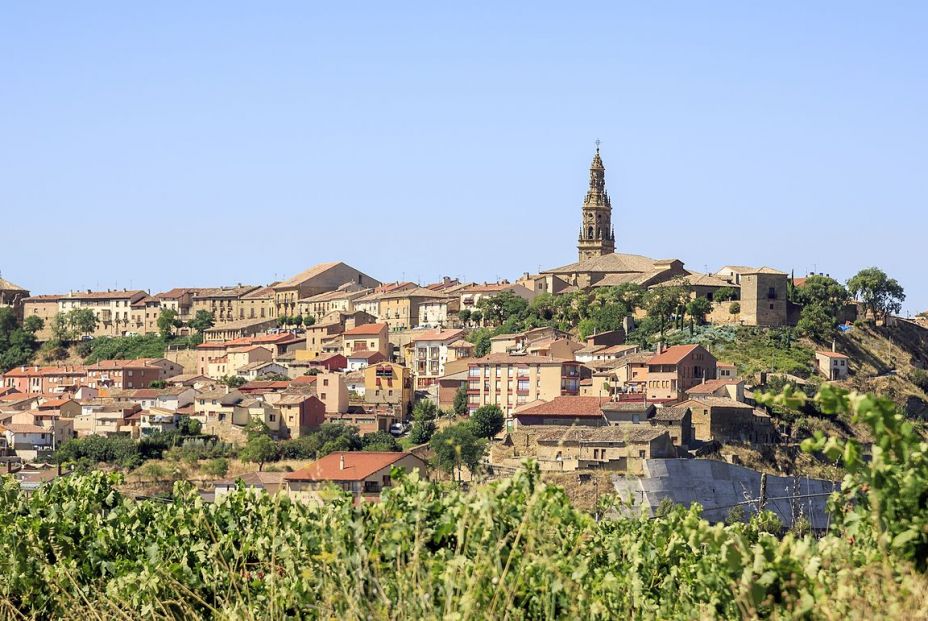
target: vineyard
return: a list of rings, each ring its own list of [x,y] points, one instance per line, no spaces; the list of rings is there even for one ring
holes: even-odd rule
[[[0,618],[437,619],[705,619],[710,618],[915,619],[928,617],[928,582],[924,574],[928,557],[928,448],[890,402],[826,388],[817,398],[823,410],[846,413],[870,427],[878,440],[865,460],[857,444],[821,437],[806,443],[805,450],[842,461],[847,473],[842,492],[831,500],[834,529],[821,537],[785,532],[765,513],[746,523],[709,525],[695,508],[674,508],[657,517],[598,519],[573,507],[560,488],[544,484],[531,464],[511,478],[464,491],[451,484],[427,482],[414,475],[400,478],[380,503],[354,506],[345,496],[318,508],[241,489],[215,504],[204,503],[191,485],[177,484],[170,499],[133,500],[117,492],[118,475],[101,473],[64,477],[25,498],[13,480],[4,480],[0,495]],[[776,398],[784,402],[806,398],[786,393]]]

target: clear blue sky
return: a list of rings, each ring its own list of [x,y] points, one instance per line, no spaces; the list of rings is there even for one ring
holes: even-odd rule
[[[691,270],[716,269],[726,264],[769,265],[803,274],[812,268],[845,279],[864,266],[879,265],[906,287],[908,312],[928,309],[926,182],[928,155],[928,2],[707,2],[505,3],[103,2],[20,2],[0,7],[0,272],[37,294],[119,286],[149,289],[271,281],[321,261],[342,259],[378,278],[434,280],[444,273],[482,281],[575,261],[577,231],[594,139],[601,138],[619,251],[682,259]]]

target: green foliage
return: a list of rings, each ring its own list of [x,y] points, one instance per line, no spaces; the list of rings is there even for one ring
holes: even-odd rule
[[[766,328],[723,326],[712,326],[697,334],[691,341],[703,344],[717,359],[735,364],[742,375],[751,376],[763,371],[787,373],[807,378],[813,373],[814,353],[811,349],[797,344],[792,339],[789,328]]]
[[[685,304],[688,294],[686,289],[682,287],[656,287],[648,292],[644,297],[643,302],[648,318],[652,320],[651,324],[640,323],[638,329],[640,330],[647,325],[653,326],[662,338],[675,320],[681,318],[684,312]]]
[[[729,313],[733,315],[739,314],[741,311],[741,307],[740,302],[735,301],[731,304],[729,308]]]
[[[30,326],[20,326],[12,309],[7,307],[0,307],[0,372],[29,363],[38,347],[34,332],[35,322],[29,322]],[[40,319],[36,317],[31,317],[27,319]]]
[[[701,297],[695,297],[687,302],[685,306],[685,311],[687,315],[693,319],[696,323],[701,324],[705,323],[706,314],[707,315],[712,312],[713,304],[707,298]]]
[[[83,342],[78,346],[89,346],[90,350],[85,357],[85,363],[93,364],[102,360],[147,358],[160,358],[164,356],[166,344],[163,338],[157,334],[120,337],[99,337],[89,341]]]
[[[221,478],[227,475],[229,468],[229,461],[225,458],[217,458],[207,461],[203,466],[203,471],[208,475]]]
[[[222,376],[218,381],[222,384],[231,388],[237,388],[242,386],[247,383],[246,379],[240,376],[235,375],[227,376]]]
[[[857,440],[828,437],[818,430],[813,438],[802,441],[802,449],[807,452],[822,454],[830,460],[839,462],[847,472],[839,491],[829,501],[835,531],[875,548],[885,555],[891,554],[912,562],[921,572],[928,568],[928,445],[891,400],[870,395],[852,393],[825,383],[814,400],[825,414],[849,416],[852,423],[866,425],[876,439],[870,449],[870,459],[865,458],[864,448]],[[777,396],[764,395],[760,401],[797,408],[807,399],[805,394],[785,391]]]
[[[240,459],[245,462],[257,463],[259,466],[259,471],[262,471],[265,463],[278,459],[279,454],[277,444],[267,435],[261,434],[257,434],[250,437],[239,454]]]
[[[174,329],[182,326],[182,322],[177,317],[177,311],[173,309],[162,309],[157,320],[157,325],[160,335],[163,340],[168,340],[172,336]]]
[[[38,332],[43,329],[45,323],[43,319],[37,316],[33,315],[25,318],[22,324],[23,329],[34,334]]]
[[[428,399],[420,399],[415,404],[412,411],[412,418],[416,421],[422,421],[433,420],[437,418],[439,411],[437,405],[432,401]]]
[[[461,416],[465,415],[468,410],[468,399],[466,387],[462,386],[455,392],[452,409],[454,414]]]
[[[215,325],[215,318],[212,312],[200,309],[196,312],[194,318],[188,322],[189,327],[195,330],[198,334],[202,334],[207,330]]]
[[[336,451],[354,451],[362,449],[362,441],[357,428],[349,425],[329,422],[322,424],[318,430],[305,436],[280,443],[280,453],[282,459],[316,459]]]
[[[202,423],[198,420],[190,416],[182,416],[178,424],[178,430],[181,435],[190,436],[197,436],[201,433],[202,427]]]
[[[921,369],[914,369],[910,376],[910,381],[924,392],[928,394],[928,372]]]
[[[794,296],[797,302],[804,305],[813,304],[821,305],[832,315],[836,317],[845,305],[849,302],[850,298],[847,288],[837,281],[827,276],[819,275],[812,275],[807,277],[803,286],[797,287]]]
[[[722,287],[714,291],[713,298],[716,302],[731,301],[735,301],[739,299],[739,293],[738,289],[731,287]]]
[[[479,407],[471,416],[469,422],[472,431],[477,437],[491,439],[499,433],[504,428],[505,417],[500,408],[494,404],[490,404]]]
[[[85,437],[68,440],[55,453],[55,460],[59,463],[74,463],[88,468],[98,463],[106,463],[128,468],[134,468],[141,464],[143,459],[139,443],[126,436],[113,436],[107,437],[96,435],[90,435]]]
[[[901,309],[901,304],[906,297],[902,287],[895,279],[889,278],[887,274],[878,268],[873,267],[862,270],[848,281],[848,289],[851,295],[862,301],[867,308],[878,318],[893,313],[898,313]]]
[[[303,618],[444,619],[450,610],[460,619],[819,619],[925,619],[928,579],[914,569],[925,556],[925,443],[912,435],[887,401],[827,389],[817,398],[827,410],[847,410],[873,431],[876,450],[868,463],[852,445],[814,441],[806,447],[845,459],[850,471],[836,500],[832,532],[820,538],[785,531],[769,513],[714,526],[701,518],[699,507],[663,506],[655,517],[641,516],[610,494],[597,507],[598,520],[574,508],[562,489],[543,482],[537,466],[529,465],[510,478],[465,489],[392,472],[393,487],[383,493],[382,502],[355,504],[339,490],[323,506],[304,504],[283,495],[254,494],[242,485],[216,503],[203,503],[193,485],[178,481],[169,501],[135,500],[122,495],[120,476],[101,472],[59,478],[27,496],[11,477],[0,482],[0,590],[5,615],[18,618],[69,618],[91,612],[98,618]],[[776,397],[791,402],[794,394]]]
[[[484,320],[492,325],[499,325],[505,320],[511,317],[520,317],[524,314],[528,307],[528,303],[525,299],[520,297],[509,291],[505,291],[496,295],[481,297],[476,306],[480,311]]]
[[[369,433],[362,435],[362,450],[367,451],[392,452],[401,450],[399,445],[394,437],[390,433],[382,431]]]
[[[477,472],[486,450],[486,441],[476,435],[468,422],[452,425],[431,435],[430,446],[434,454],[435,465],[460,480],[463,467],[467,467],[471,473]]]
[[[432,420],[416,420],[411,427],[408,438],[411,445],[419,445],[424,444],[430,441],[436,430],[436,423]]]
[[[830,339],[835,334],[837,323],[836,316],[824,305],[817,302],[805,304],[800,313],[800,317],[796,326],[797,332],[819,342],[824,342]]]

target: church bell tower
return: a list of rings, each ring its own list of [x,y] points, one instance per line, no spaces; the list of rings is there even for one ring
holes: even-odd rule
[[[614,230],[611,223],[611,203],[605,188],[605,170],[599,152],[599,140],[596,140],[596,151],[591,165],[589,187],[582,206],[582,218],[578,246],[579,257],[580,261],[615,252],[615,243]]]

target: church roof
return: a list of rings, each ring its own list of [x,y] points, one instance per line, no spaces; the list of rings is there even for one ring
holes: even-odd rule
[[[25,289],[7,280],[0,278],[0,290],[11,291],[21,291],[25,292]]]
[[[593,272],[618,273],[639,273],[662,271],[675,259],[668,259],[658,260],[640,255],[617,253],[611,253],[594,257],[559,267],[543,271],[546,274]]]

